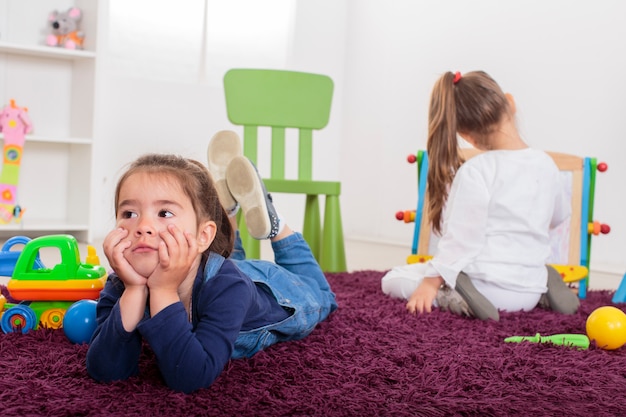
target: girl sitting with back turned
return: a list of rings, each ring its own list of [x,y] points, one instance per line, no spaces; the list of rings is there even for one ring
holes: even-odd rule
[[[428,212],[433,231],[440,236],[434,259],[425,264],[412,264],[393,268],[382,279],[382,291],[394,297],[408,299],[406,307],[410,313],[430,312],[433,305],[457,313],[484,319],[499,319],[499,311],[528,311],[540,304],[562,313],[573,314],[579,306],[579,299],[564,282],[557,271],[546,265],[551,252],[550,230],[569,220],[570,208],[558,169],[552,159],[545,152],[528,147],[520,136],[515,123],[515,104],[511,95],[505,94],[491,77],[481,70],[464,74],[447,72],[435,83],[430,101],[427,149],[429,162],[427,194],[429,199]],[[457,134],[476,148],[484,152],[464,162],[460,156]]]
[[[103,382],[126,379],[136,374],[144,340],[154,352],[160,372],[169,388],[187,393],[211,385],[231,358],[249,357],[274,343],[304,338],[337,307],[334,295],[302,235],[291,230],[277,215],[270,198],[252,163],[241,155],[240,139],[232,132],[219,132],[208,146],[209,166],[216,173],[212,176],[201,163],[173,155],[149,154],[136,160],[118,182],[115,197],[117,228],[109,233],[103,244],[104,251],[114,272],[110,276],[97,304],[97,328],[91,340],[87,356],[87,370],[92,377]],[[257,239],[270,238],[276,262],[245,259],[238,232],[233,232],[239,205],[243,212],[250,234]],[[222,185],[219,197],[213,179]],[[230,218],[220,202],[229,204]]]

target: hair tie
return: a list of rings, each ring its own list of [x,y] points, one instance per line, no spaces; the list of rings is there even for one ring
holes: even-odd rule
[[[457,85],[456,84],[458,83],[462,76],[460,72],[457,71],[454,76],[453,80],[453,84]]]

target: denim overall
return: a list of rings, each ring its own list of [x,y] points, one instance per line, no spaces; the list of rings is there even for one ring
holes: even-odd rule
[[[245,254],[240,237],[237,231],[234,250],[229,259],[246,275],[258,285],[263,285],[267,287],[280,305],[292,314],[282,321],[239,333],[231,358],[249,357],[269,346],[282,341],[301,339],[313,331],[317,324],[326,319],[330,313],[337,308],[335,297],[319,265],[312,254],[308,245],[300,233],[295,233],[272,244],[275,257],[275,263],[263,260],[245,259]],[[223,257],[215,253],[211,253],[205,267],[205,281],[211,279],[219,270],[224,261]]]

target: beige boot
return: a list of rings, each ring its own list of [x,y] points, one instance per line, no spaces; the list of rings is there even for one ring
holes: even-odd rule
[[[207,166],[214,181],[220,202],[225,211],[229,214],[237,208],[237,202],[232,195],[226,183],[226,169],[235,156],[243,156],[242,146],[240,138],[234,131],[223,130],[216,133],[210,140],[207,150]]]

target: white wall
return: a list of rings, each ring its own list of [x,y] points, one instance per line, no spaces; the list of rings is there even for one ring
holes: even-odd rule
[[[252,67],[286,69],[322,73],[332,77],[336,85],[331,123],[317,136],[316,153],[331,155],[315,167],[321,178],[339,179],[339,143],[342,106],[338,104],[342,97],[345,13],[346,3],[335,4],[334,0],[293,2],[289,0],[233,0],[226,4],[218,0],[208,0],[207,32],[203,32],[204,1],[196,0],[180,4],[178,13],[187,15],[175,41],[163,35],[163,21],[168,31],[175,25],[166,20],[172,12],[171,2],[164,0],[108,0],[104,12],[109,17],[100,21],[98,51],[99,70],[97,131],[96,146],[97,163],[94,170],[94,187],[102,191],[95,196],[92,220],[95,241],[101,239],[113,226],[113,191],[117,179],[126,164],[145,152],[173,152],[205,161],[207,144],[211,136],[220,129],[233,129],[242,135],[243,130],[227,120],[222,82],[225,71],[233,67]],[[276,197],[281,212],[294,227],[301,228],[304,199],[286,195]],[[136,25],[126,14],[134,12],[143,16]],[[259,166],[262,173],[269,173],[269,167]]]
[[[622,50],[626,36],[626,5],[617,0],[579,1],[499,0],[438,0],[331,0],[263,1],[267,7],[291,7],[289,29],[280,36],[266,38],[266,53],[260,55],[252,41],[232,44],[227,53],[196,41],[202,32],[202,0],[177,4],[195,9],[191,14],[176,10],[190,28],[192,58],[166,43],[161,47],[152,43],[163,22],[144,18],[139,31],[114,12],[121,5],[140,1],[109,0],[110,18],[100,30],[98,104],[95,186],[102,190],[95,200],[93,218],[96,239],[102,237],[112,225],[112,190],[122,165],[146,151],[177,152],[203,160],[208,139],[217,130],[234,127],[226,119],[220,69],[231,66],[270,67],[325,73],[334,78],[336,88],[330,125],[318,134],[315,151],[325,157],[315,170],[322,179],[340,179],[343,184],[342,208],[345,237],[391,242],[410,247],[414,227],[395,220],[394,212],[416,207],[416,167],[405,162],[407,155],[425,147],[428,96],[435,79],[444,71],[484,69],[517,98],[520,129],[530,146],[596,157],[609,164],[609,171],[597,178],[595,218],[612,226],[612,233],[593,240],[592,268],[626,271],[626,219],[621,214],[620,183],[624,176],[621,118],[624,105],[626,59]],[[232,29],[244,31],[260,12],[249,5],[235,8],[243,17],[225,10],[219,13]],[[279,209],[298,228],[301,215],[300,201],[279,196]],[[158,77],[147,72],[141,60],[159,55]],[[169,79],[163,68],[184,60],[180,79]],[[172,3],[155,1],[145,10],[146,15]],[[135,54],[119,48],[124,41],[134,42]],[[216,40],[214,33],[209,41],[230,41],[232,36]],[[190,67],[196,75],[185,76]],[[220,2],[208,1],[210,8]]]
[[[609,164],[609,170],[597,177],[595,219],[613,226],[611,234],[593,238],[591,267],[623,274],[626,269],[626,218],[623,214],[621,186],[626,175],[623,118],[626,88],[624,42],[626,38],[626,4],[616,0],[585,1],[575,2],[560,0],[545,1],[445,0],[435,2],[407,0],[352,0],[348,12],[344,97],[342,166],[344,225],[347,236],[410,244],[414,227],[394,219],[395,211],[414,208],[416,203],[416,167],[405,162],[408,154],[425,148],[427,127],[427,104],[433,83],[443,71],[485,70],[497,80],[505,91],[511,92],[517,100],[519,126],[526,141],[533,147],[595,157]]]

